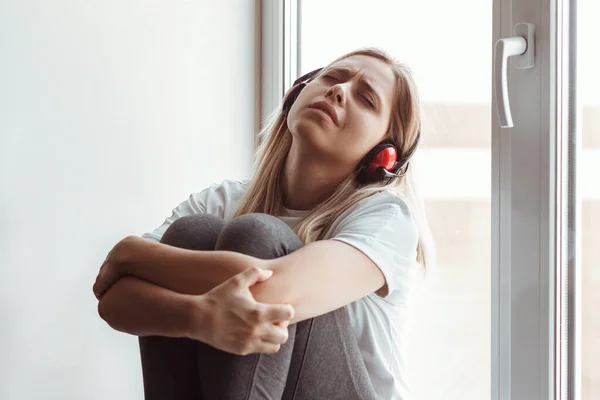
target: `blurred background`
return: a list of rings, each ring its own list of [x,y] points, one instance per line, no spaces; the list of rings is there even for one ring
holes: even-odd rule
[[[178,203],[216,181],[249,178],[260,113],[258,109],[260,22],[258,1],[242,0],[200,1],[149,1],[1,0],[0,5],[0,367],[0,399],[143,399],[142,380],[137,337],[114,331],[99,318],[91,288],[100,265],[113,245],[126,235],[140,235],[159,226]],[[485,399],[490,397],[490,233],[492,1],[471,0],[383,1],[301,0],[300,9],[299,74],[310,71],[359,46],[381,46],[412,69],[422,98],[424,143],[413,162],[438,248],[438,265],[424,285],[415,307],[410,355],[412,387],[416,399]],[[592,0],[580,0],[578,17],[579,57],[579,124],[583,136],[578,183],[581,192],[582,294],[582,399],[600,398],[600,318],[593,307],[600,302],[600,253],[593,247],[600,239],[600,186],[593,183],[600,166],[600,84],[594,71],[600,70],[600,58],[594,50],[600,31],[593,18],[600,10]]]
[[[249,176],[254,149],[255,118],[256,28],[254,1],[157,1],[1,0],[0,11],[0,326],[0,400],[58,399],[143,399],[143,389],[137,337],[112,330],[98,315],[92,288],[98,269],[111,248],[127,235],[140,235],[159,226],[175,206],[195,192],[223,179],[244,179]]]

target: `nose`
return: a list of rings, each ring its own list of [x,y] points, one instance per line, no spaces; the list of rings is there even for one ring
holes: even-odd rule
[[[343,84],[338,84],[333,85],[327,92],[326,95],[327,98],[332,97],[334,98],[335,102],[339,103],[340,107],[345,105],[346,97],[345,89],[343,88]]]

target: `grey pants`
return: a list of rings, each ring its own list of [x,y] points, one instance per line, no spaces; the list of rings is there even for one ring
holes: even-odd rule
[[[174,338],[155,336],[139,337],[145,400],[235,400],[276,399],[295,400],[372,399],[376,397],[348,319],[347,310],[343,307],[329,313],[288,326],[289,338],[277,353],[240,356],[219,350],[205,343],[185,338]],[[160,243],[192,250],[222,250],[233,251],[264,259],[279,258],[296,250],[304,244],[282,220],[272,216],[258,213],[239,216],[228,222],[209,214],[197,214],[177,219],[164,234]]]

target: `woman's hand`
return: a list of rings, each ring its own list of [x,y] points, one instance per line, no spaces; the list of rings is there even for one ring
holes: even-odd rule
[[[101,266],[94,285],[93,286],[93,292],[97,299],[100,300],[104,293],[123,275],[124,255],[124,243],[127,239],[127,237],[115,245],[111,251],[108,254],[105,260]]]
[[[287,326],[293,317],[294,311],[292,305],[257,303],[248,288],[256,283],[265,281],[272,275],[272,271],[256,267],[252,267],[234,276],[203,295],[197,296],[197,316],[192,323],[192,330],[189,335],[190,338],[202,341],[224,351],[239,355],[245,355],[253,353],[275,353],[280,349],[280,345],[286,342],[288,338]]]

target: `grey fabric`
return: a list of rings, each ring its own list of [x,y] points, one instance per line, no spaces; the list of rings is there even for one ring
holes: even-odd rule
[[[145,396],[145,400],[181,399],[224,400],[271,399],[300,400],[339,399],[377,399],[349,322],[346,307],[289,326],[289,339],[276,354],[255,354],[239,356],[222,351],[204,343],[187,339],[159,337],[153,336],[139,338]],[[161,243],[193,250],[223,250],[234,251],[264,259],[271,259],[281,257],[302,247],[303,243],[285,223],[276,217],[264,214],[247,214],[235,218],[227,224],[218,217],[205,214],[195,214],[177,219],[162,236]]]
[[[197,349],[200,342],[186,338],[173,338],[158,336],[139,337],[139,342],[145,399],[152,400],[172,399],[191,400],[202,399],[199,383],[199,371],[197,357],[198,353]],[[214,250],[219,234],[226,224],[221,218],[207,214],[201,214],[197,216],[183,217],[173,222],[162,236],[161,242],[176,247],[194,250]]]

